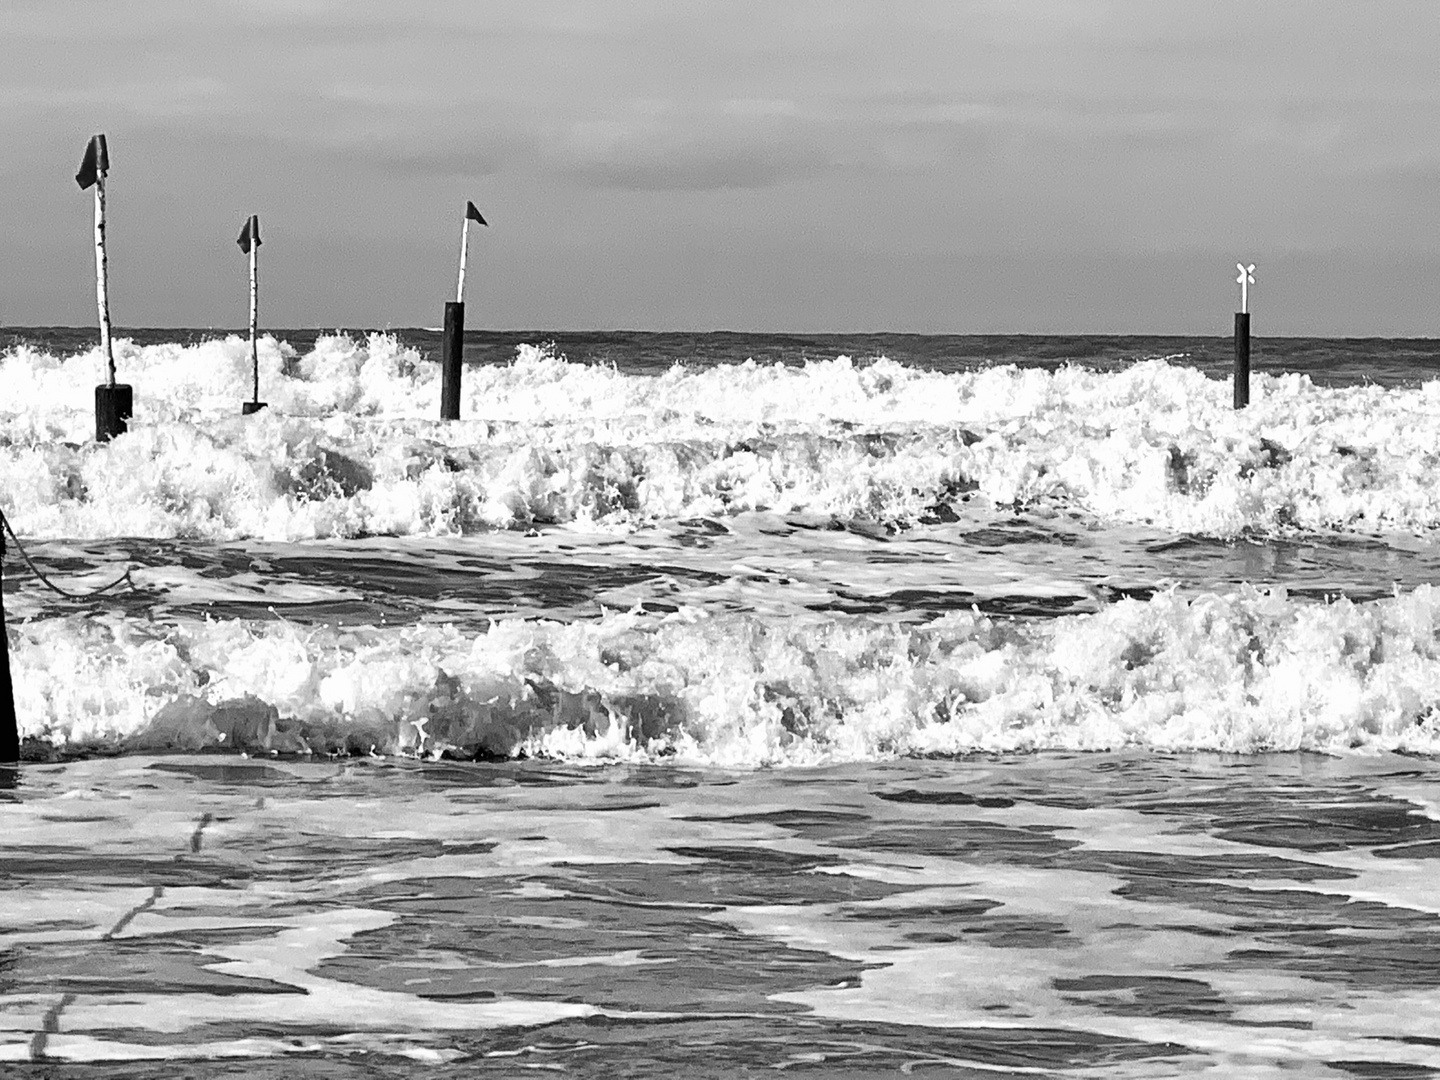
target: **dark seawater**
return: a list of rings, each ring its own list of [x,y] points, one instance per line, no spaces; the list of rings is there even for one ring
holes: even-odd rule
[[[1229,377],[1233,363],[1232,338],[1161,335],[951,335],[892,334],[758,334],[738,332],[555,331],[492,331],[468,329],[463,353],[467,363],[502,364],[513,361],[517,345],[553,343],[556,351],[574,363],[613,365],[624,373],[658,374],[677,362],[696,369],[745,362],[794,365],[846,355],[858,360],[883,356],[903,364],[941,372],[969,370],[1002,363],[1050,370],[1067,363],[1111,371],[1141,359],[1167,357],[1216,377]],[[1382,386],[1411,385],[1440,375],[1440,338],[1268,338],[1252,333],[1252,370],[1297,372],[1309,376],[1317,385],[1344,386],[1371,383]],[[63,355],[93,348],[97,331],[90,327],[0,327],[0,351],[23,341]],[[323,333],[389,333],[428,356],[438,357],[442,335],[432,328],[265,329],[304,354]],[[133,339],[138,346],[172,342],[190,344],[243,331],[220,328],[121,328],[113,335]]]

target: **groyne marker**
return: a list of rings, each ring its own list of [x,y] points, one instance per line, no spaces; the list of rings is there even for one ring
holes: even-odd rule
[[[111,336],[111,327],[108,297],[108,261],[106,247],[106,179],[109,169],[108,149],[105,134],[95,134],[87,146],[76,180],[82,190],[94,187],[94,223],[96,274],[96,288],[101,350],[107,364],[108,381],[106,385],[96,387],[96,441],[105,442],[125,432],[133,407],[133,391],[131,386],[117,383]]]
[[[258,248],[261,244],[258,216],[252,214],[245,223],[237,240],[238,247],[249,257],[249,338],[253,380],[252,401],[242,403],[242,415],[251,415],[266,407],[266,403],[259,400],[258,346],[257,341],[258,306]]]
[[[1234,347],[1235,351],[1234,370],[1233,403],[1235,409],[1245,408],[1249,404],[1250,356],[1250,316],[1248,310],[1248,286],[1254,284],[1255,264],[1236,263],[1239,275],[1236,279],[1241,288],[1241,310],[1235,314],[1234,333]]]
[[[8,635],[5,629],[3,594],[3,569],[0,569],[0,765],[19,762],[19,741],[17,716],[15,708],[8,647]],[[0,559],[4,556],[5,548],[4,527],[0,525]]]
[[[468,227],[471,220],[488,227],[487,223],[472,201],[467,201],[463,222],[456,301],[445,303],[442,336],[442,364],[441,419],[459,420],[464,330],[464,293],[468,243]]]

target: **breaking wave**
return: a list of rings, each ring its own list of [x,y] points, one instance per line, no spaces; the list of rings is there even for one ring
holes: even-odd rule
[[[249,387],[248,344],[236,336],[187,346],[118,344],[117,364],[137,395],[131,431],[108,445],[93,444],[93,388],[103,375],[97,351],[67,358],[21,345],[0,355],[0,504],[20,534],[39,538],[119,536],[286,540],[369,535],[446,535],[567,523],[623,531],[668,518],[726,515],[762,509],[868,519],[892,528],[949,519],[964,502],[1061,507],[1105,523],[1138,523],[1214,537],[1310,530],[1430,532],[1440,522],[1440,380],[1415,388],[1315,387],[1305,375],[1255,376],[1251,408],[1233,411],[1228,385],[1177,363],[1149,359],[1117,372],[994,368],[945,374],[843,357],[791,367],[750,363],[643,376],[568,361],[543,347],[521,346],[512,364],[467,369],[461,423],[438,422],[439,367],[386,334],[327,336],[305,355],[270,337],[261,341],[262,395],[271,407],[252,418],[237,415]]]
[[[1121,600],[1098,613],[1024,622],[957,612],[920,625],[848,617],[770,621],[746,613],[609,613],[594,621],[505,620],[475,634],[435,623],[375,628],[304,627],[276,620],[183,621],[166,627],[108,615],[36,619],[11,629],[21,735],[57,750],[233,748],[250,752],[554,755],[583,760],[669,760],[711,766],[805,765],[911,755],[1048,749],[1101,750],[1131,747],[1228,751],[1384,749],[1440,753],[1440,591],[1427,585],[1406,594],[1367,603],[1297,603],[1278,590]]]

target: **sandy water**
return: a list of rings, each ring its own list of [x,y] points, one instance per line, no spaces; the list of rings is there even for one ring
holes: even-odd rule
[[[91,1076],[80,1063],[103,1061],[108,1076],[193,1075],[258,1075],[530,1075],[537,1066],[579,1075],[900,1074],[975,1076],[1425,1076],[1440,1068],[1440,898],[1435,887],[1440,828],[1435,762],[1410,758],[1049,753],[740,773],[654,767],[130,757],[26,768],[20,787],[0,793],[6,836],[6,939],[0,958],[0,1056],[33,1076]]]

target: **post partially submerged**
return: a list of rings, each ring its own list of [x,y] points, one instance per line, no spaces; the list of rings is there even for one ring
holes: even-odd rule
[[[17,716],[15,707],[8,649],[8,638],[5,628],[3,598],[3,587],[0,587],[0,766],[17,762],[19,757],[19,741]],[[0,518],[0,558],[5,553],[5,542],[3,518]],[[0,570],[0,586],[3,586],[3,570]],[[0,786],[7,786],[1,781]]]
[[[242,415],[251,415],[266,407],[266,403],[259,401],[258,345],[257,340],[258,310],[258,249],[261,243],[258,219],[258,215],[251,215],[243,227],[237,242],[243,253],[249,255],[249,337],[253,384],[251,401],[242,403]]]
[[[487,223],[472,201],[467,201],[466,211],[462,224],[462,234],[456,300],[445,304],[442,338],[442,364],[441,419],[452,420],[459,419],[464,329],[464,293],[468,243],[468,224],[473,220],[485,227]]]
[[[107,141],[104,134],[96,134],[88,143],[76,180],[81,189],[94,188],[94,224],[97,304],[101,350],[107,364],[107,384],[96,388],[96,441],[107,441],[127,430],[127,421],[132,416],[133,396],[132,386],[118,383],[113,352],[108,294],[108,259],[106,245],[106,179],[109,168]]]
[[[1250,395],[1249,391],[1250,369],[1250,315],[1248,311],[1248,286],[1254,283],[1255,264],[1236,263],[1239,275],[1236,279],[1241,288],[1241,311],[1235,314],[1234,335],[1235,354],[1233,388],[1233,406],[1237,410],[1248,406]]]

